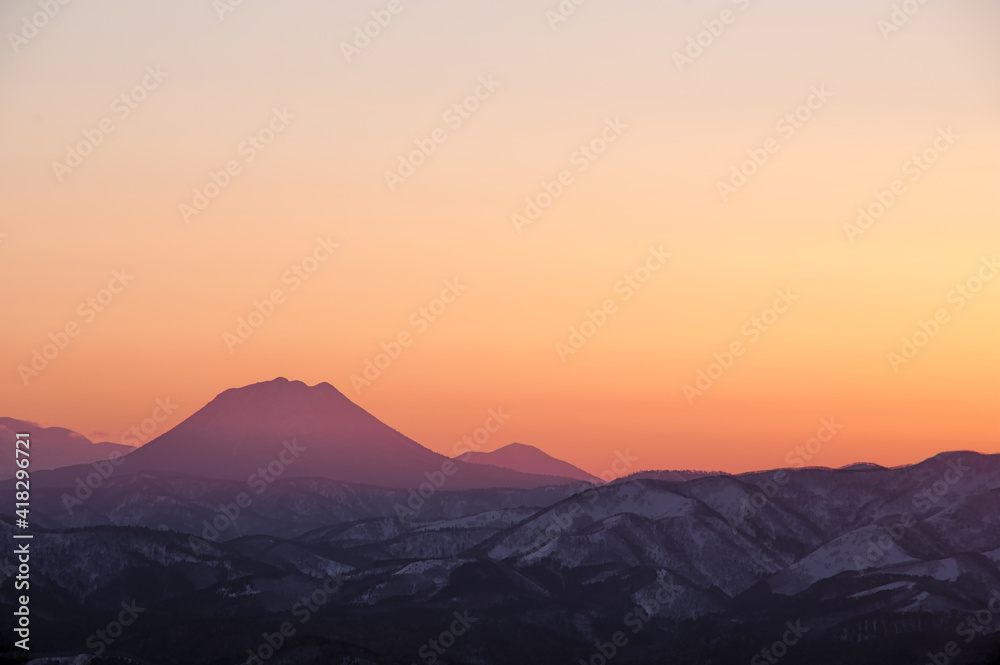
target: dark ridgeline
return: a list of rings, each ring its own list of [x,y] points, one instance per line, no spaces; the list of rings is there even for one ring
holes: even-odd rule
[[[188,420],[136,452],[87,493],[76,480],[94,470],[87,466],[37,473],[32,499],[32,658],[101,653],[93,662],[178,663],[444,663],[495,664],[610,663],[997,664],[1000,657],[1000,457],[952,452],[897,470],[863,465],[839,470],[811,469],[685,478],[667,472],[646,472],[603,486],[446,459],[387,427],[331,387],[278,380],[225,392]],[[8,630],[0,638],[0,659],[26,663]],[[141,609],[128,626],[114,628],[124,604]],[[8,581],[0,587],[4,609],[15,606],[14,590]],[[10,543],[12,516],[4,513],[0,527]],[[3,482],[4,506],[13,505],[11,483]]]

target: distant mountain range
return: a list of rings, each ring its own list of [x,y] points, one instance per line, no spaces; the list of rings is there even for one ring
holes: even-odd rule
[[[512,443],[491,452],[471,452],[457,458],[472,464],[482,464],[515,470],[524,473],[562,477],[593,483],[600,483],[604,481],[569,463],[553,457],[536,447],[518,443]]]
[[[17,432],[31,432],[33,438],[39,443],[31,452],[31,470],[42,470],[106,460],[115,455],[125,455],[136,449],[131,446],[107,442],[95,443],[83,435],[63,427],[42,427],[37,423],[6,417],[0,417],[0,445],[5,450],[13,450]],[[0,479],[12,478],[17,468],[13,454],[0,456]]]
[[[531,446],[514,444],[461,460],[438,455],[385,425],[331,387],[278,379],[224,392],[178,426],[125,457],[104,477],[87,464],[31,473],[31,622],[38,640],[33,663],[191,664],[270,663],[365,665],[424,663],[550,665],[554,663],[750,665],[1000,665],[1000,456],[951,451],[910,466],[889,469],[859,462],[840,469],[802,468],[740,474],[648,470],[605,484]],[[113,624],[124,603],[138,604],[143,614],[92,662],[94,632]],[[16,534],[13,481],[0,481],[0,537]],[[468,636],[451,639],[446,652],[427,651],[459,616],[468,618]],[[75,446],[93,445],[63,431],[32,428],[38,451],[61,435]],[[27,662],[8,631],[0,631],[0,662]],[[0,582],[16,574],[18,563],[9,551],[0,557]],[[18,602],[13,584],[0,583],[0,606],[11,608]]]
[[[67,657],[86,652],[86,638],[116,616],[123,598],[146,609],[142,621],[116,641],[110,654],[145,663],[247,663],[247,653],[289,618],[291,609],[337,575],[339,591],[283,645],[279,661],[301,665],[411,663],[421,644],[438,636],[456,612],[467,612],[479,622],[467,640],[457,641],[444,662],[492,665],[590,662],[593,653],[609,653],[620,630],[615,663],[689,662],[710,665],[769,662],[754,657],[780,643],[782,665],[929,664],[953,641],[962,654],[948,665],[1000,664],[1000,456],[952,452],[898,469],[797,469],[672,481],[640,478],[599,486],[561,485],[532,489],[482,489],[436,492],[416,511],[401,518],[396,508],[412,499],[412,493],[311,478],[279,478],[258,493],[239,480],[210,480],[160,472],[115,473],[89,495],[73,486],[33,489],[32,587],[36,626],[50,646],[43,655]],[[0,510],[0,535],[15,532],[9,508]],[[13,586],[0,584],[0,605],[14,604]],[[0,505],[13,506],[10,489],[0,491]],[[0,658],[11,639],[0,634]],[[239,494],[249,492],[250,502],[236,506]],[[10,557],[0,567],[14,571]]]

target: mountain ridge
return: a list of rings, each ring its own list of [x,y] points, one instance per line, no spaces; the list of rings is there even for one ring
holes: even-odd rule
[[[585,482],[596,483],[605,482],[599,478],[570,463],[555,457],[534,446],[517,442],[513,442],[490,452],[469,452],[454,458],[470,463],[497,466],[527,473],[564,476]]]
[[[416,488],[431,483],[432,491],[501,487],[526,488],[573,483],[576,479],[553,475],[529,474],[499,467],[469,464],[432,451],[376,418],[326,381],[312,386],[280,377],[223,391],[188,418],[129,454],[118,466],[117,474],[151,471],[172,472],[205,478],[234,480],[277,477],[316,477],[387,488]],[[38,480],[52,485],[74,475],[86,475],[91,469],[67,467]]]
[[[67,428],[55,426],[45,427],[36,422],[16,419],[11,417],[0,417],[0,445],[6,450],[13,450],[17,432],[32,432],[34,447],[30,451],[31,471],[50,470],[65,466],[79,464],[89,464],[114,457],[126,455],[135,450],[132,446],[109,442],[94,442],[83,434]],[[13,454],[0,457],[0,480],[14,477],[17,468]]]

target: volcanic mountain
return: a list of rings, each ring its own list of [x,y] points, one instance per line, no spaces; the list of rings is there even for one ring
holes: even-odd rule
[[[569,463],[551,456],[536,447],[515,442],[491,452],[470,452],[458,458],[472,464],[490,465],[532,474],[561,476],[585,482],[600,483],[600,479]]]
[[[443,490],[495,487],[525,488],[570,483],[574,478],[550,475],[530,475],[513,470],[454,461],[415,442],[372,416],[326,382],[310,387],[300,381],[277,379],[225,391],[182,423],[130,454],[116,473],[145,471],[172,472],[215,479],[248,480],[254,474],[268,482],[267,477],[321,477],[352,483],[393,488],[412,488],[436,479]]]

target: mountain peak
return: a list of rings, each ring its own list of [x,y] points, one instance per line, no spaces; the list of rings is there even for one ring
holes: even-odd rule
[[[267,380],[223,391],[220,396],[229,393],[239,393],[244,391],[265,392],[274,394],[289,393],[295,393],[305,391],[331,392],[343,396],[341,392],[328,382],[321,382],[311,386],[300,380],[289,380],[288,378],[279,376],[271,380]]]
[[[846,471],[857,471],[880,470],[885,470],[886,467],[873,463],[867,462],[859,462],[839,467],[839,470]]]
[[[532,474],[559,476],[594,483],[602,482],[600,479],[569,463],[554,457],[534,446],[514,441],[491,452],[472,452],[458,457],[467,463],[489,465]]]
[[[189,418],[129,455],[125,466],[129,471],[160,470],[221,479],[246,479],[260,476],[262,470],[275,476],[324,477],[353,483],[391,487],[415,487],[427,481],[427,474],[440,470],[448,458],[423,446],[378,420],[326,381],[310,386],[301,381],[278,378],[226,390]],[[527,476],[504,469],[484,467],[465,468],[449,480],[449,488],[498,486],[531,487],[569,482],[565,474]]]
[[[310,387],[302,381],[277,378],[223,391],[204,407],[176,428],[182,432],[193,428],[204,434],[223,434],[230,437],[281,439],[290,436],[312,433],[343,433],[345,428],[363,438],[374,428],[386,427],[329,383],[323,382]]]
[[[536,451],[544,455],[549,456],[538,447],[518,442],[512,442],[491,452],[495,453],[506,450],[527,450]]]

